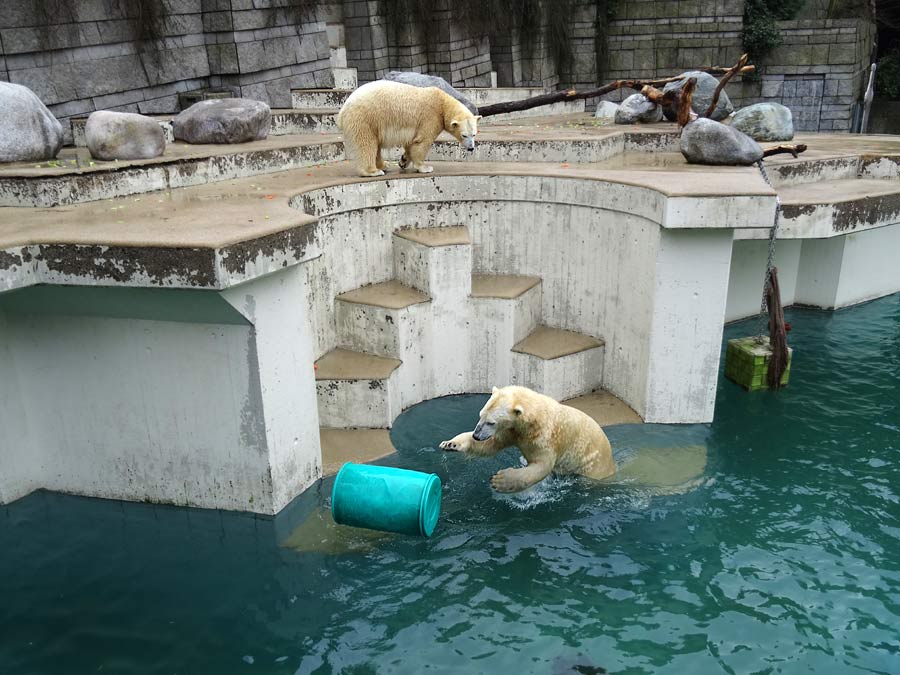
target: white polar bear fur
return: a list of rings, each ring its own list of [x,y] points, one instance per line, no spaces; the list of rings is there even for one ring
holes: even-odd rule
[[[379,80],[361,86],[350,95],[339,112],[337,123],[344,136],[344,143],[348,158],[354,161],[361,176],[383,176],[385,164],[380,150],[403,147],[404,155],[400,163],[401,169],[427,173],[434,169],[423,164],[433,142],[442,131],[448,131],[469,150],[474,150],[474,138],[477,133],[477,117],[458,101],[436,87],[421,88],[396,82]]]

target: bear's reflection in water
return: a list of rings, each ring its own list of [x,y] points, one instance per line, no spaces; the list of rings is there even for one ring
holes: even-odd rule
[[[464,526],[473,501],[478,500],[500,502],[518,511],[532,510],[566,501],[602,499],[611,487],[619,494],[616,503],[629,510],[648,508],[654,497],[685,494],[703,485],[706,481],[707,447],[702,443],[664,447],[634,447],[632,432],[632,442],[612,449],[618,470],[615,475],[601,481],[592,481],[584,477],[552,475],[520,493],[500,494],[490,490],[485,479],[496,469],[490,462],[463,457],[456,453],[446,453],[434,448],[423,448],[412,453],[401,452],[388,459],[387,463],[439,474],[444,484],[442,520],[452,519],[453,530]],[[335,524],[328,503],[319,503],[290,532],[281,542],[281,546],[301,552],[338,555],[368,552],[402,536]],[[503,455],[505,464],[518,455],[518,451],[505,451]],[[494,512],[490,518],[503,519],[503,507]],[[477,518],[479,525],[484,525],[484,513]],[[434,537],[441,537],[440,521]],[[325,482],[329,492],[333,478]]]

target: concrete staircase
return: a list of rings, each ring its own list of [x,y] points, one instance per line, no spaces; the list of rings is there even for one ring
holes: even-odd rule
[[[329,430],[389,428],[402,410],[422,400],[455,393],[490,391],[490,387],[516,383],[539,390],[560,400],[596,390],[602,385],[604,343],[602,339],[541,325],[541,279],[532,276],[472,274],[472,245],[467,226],[452,226],[397,230],[393,234],[393,279],[342,293],[335,298],[336,347],[316,362],[318,407],[322,426]]]
[[[291,89],[292,108],[307,113],[318,113],[324,116],[335,116],[348,97],[356,87],[355,69],[346,69],[355,71],[340,83],[336,74],[334,89]],[[457,88],[461,93],[478,106],[502,102],[522,100],[548,92],[542,88],[518,87],[514,88]],[[485,119],[491,122],[500,122],[525,117],[581,113],[585,112],[585,103],[582,99],[575,101],[564,101],[534,109],[493,116]]]

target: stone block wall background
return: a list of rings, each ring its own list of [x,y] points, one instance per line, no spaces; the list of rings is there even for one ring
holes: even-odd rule
[[[297,24],[292,10],[277,0],[161,0],[165,10],[157,27],[158,39],[141,40],[137,13],[143,4],[134,0],[0,0],[0,79],[30,87],[59,119],[82,115],[101,109],[146,113],[178,112],[178,93],[210,87],[229,88],[238,96],[263,100],[275,107],[290,107],[290,87],[331,87],[328,37],[320,8],[301,24]]]
[[[426,28],[388,16],[388,4],[379,0],[322,0],[300,21],[294,0],[0,0],[0,79],[31,87],[59,118],[84,115],[101,108],[154,114],[177,112],[179,93],[211,87],[231,89],[235,95],[262,100],[277,108],[290,106],[290,88],[332,87],[334,67],[355,66],[360,83],[377,79],[390,70],[409,70],[440,75],[457,86],[590,87],[615,79],[667,77],[693,67],[733,64],[741,53],[744,0],[632,0],[615,2],[612,16],[598,16],[608,5],[594,0],[570,0],[571,64],[557,65],[542,37],[524,45],[517,34],[464,35],[451,15],[451,0],[434,0]],[[851,128],[854,106],[863,92],[875,26],[866,18],[827,20],[828,0],[810,0],[797,20],[780,22],[782,44],[761,61],[763,76],[755,81],[735,79],[727,89],[736,105],[773,100],[791,107],[800,130],[845,131]],[[155,3],[165,9],[155,37],[142,40],[135,9]],[[615,101],[632,92],[623,91],[611,96]],[[597,35],[604,24],[607,35]]]
[[[778,22],[782,44],[757,63],[763,75],[757,80],[735,78],[726,89],[736,107],[766,101],[779,102],[793,110],[795,129],[809,131],[849,131],[852,121],[853,105],[863,94],[874,33],[874,24],[866,19],[826,19],[827,3],[811,0],[797,20]],[[744,4],[742,0],[691,0],[687,1],[631,0],[620,4],[609,28],[609,58],[604,80],[632,78],[652,79],[670,76],[691,67],[733,65],[743,51],[741,38]],[[624,91],[608,98],[618,100],[632,92]]]

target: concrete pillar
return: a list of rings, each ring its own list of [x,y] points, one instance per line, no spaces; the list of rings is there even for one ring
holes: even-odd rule
[[[252,340],[248,348],[248,360],[252,369],[250,389],[259,396],[262,416],[248,421],[265,439],[272,491],[269,512],[276,513],[322,475],[318,412],[314,370],[315,355],[309,325],[307,279],[297,266],[221,292],[222,297],[253,325]]]
[[[732,246],[732,230],[662,230],[656,261],[655,288],[649,343],[649,360],[646,401],[643,417],[646,422],[707,422],[713,418]]]
[[[0,501],[9,501],[40,487],[91,496],[274,514],[322,474],[311,342],[308,329],[306,286],[297,266],[224,291],[38,286],[0,295]]]

